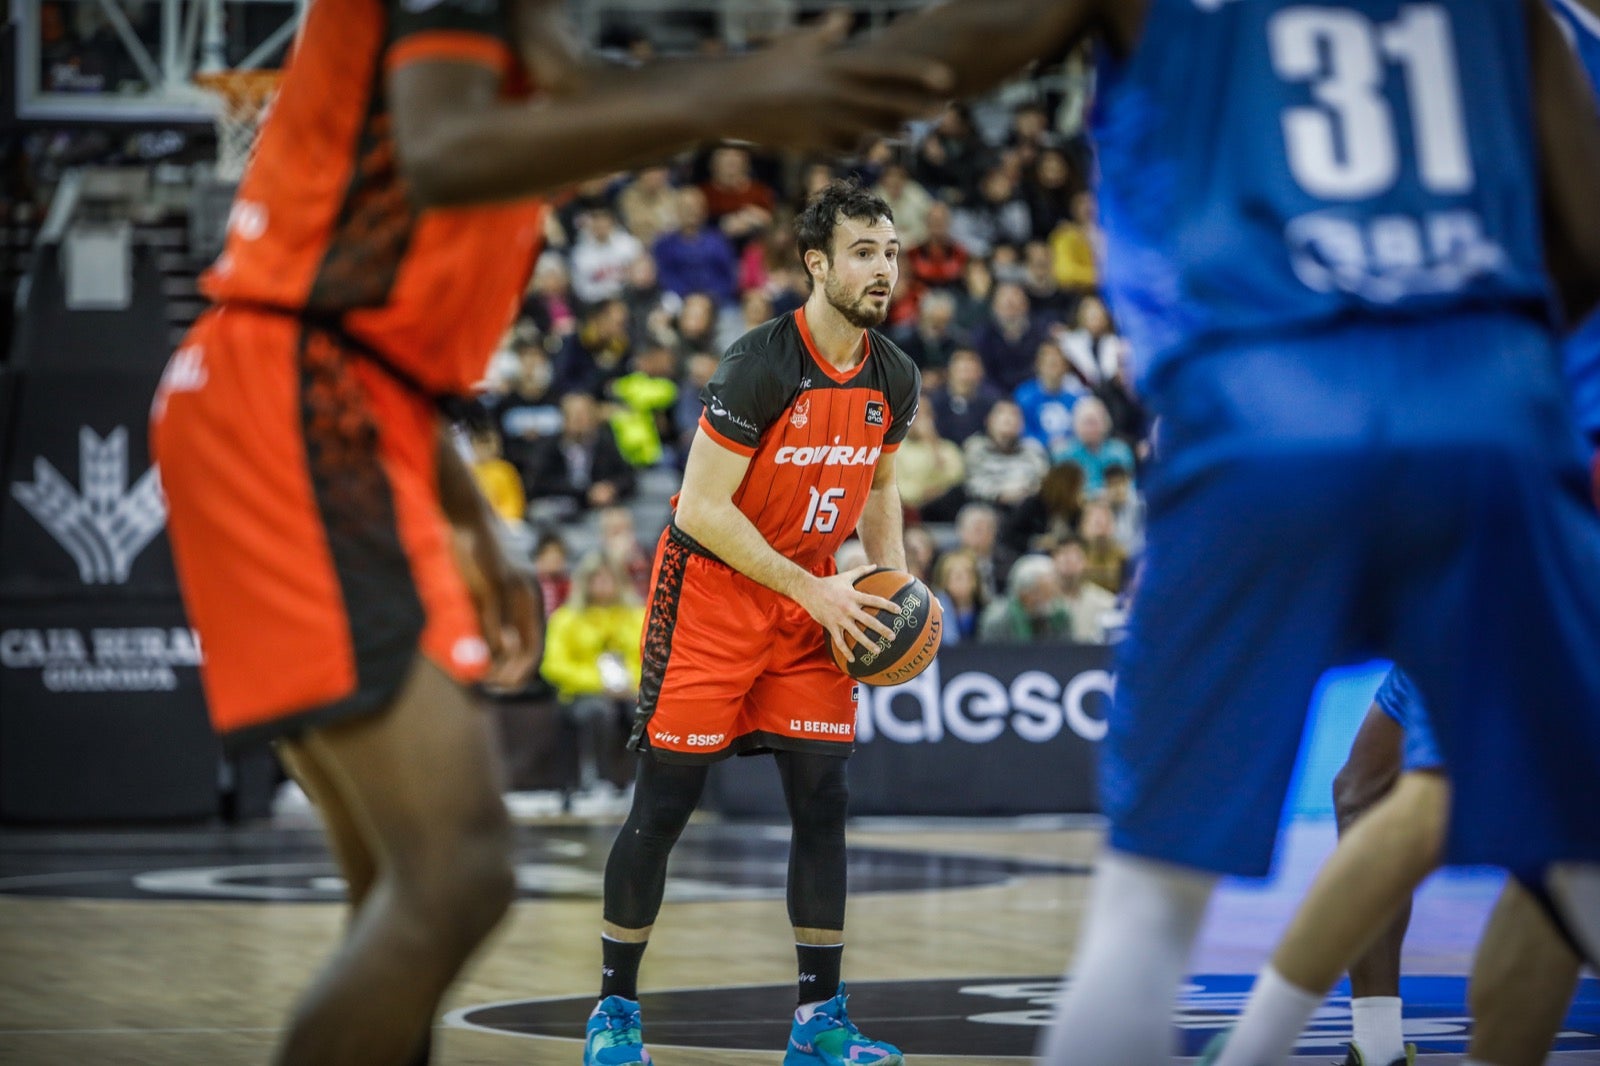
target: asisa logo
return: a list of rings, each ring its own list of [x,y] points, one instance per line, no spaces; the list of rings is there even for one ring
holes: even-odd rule
[[[826,465],[867,466],[876,464],[881,453],[881,447],[853,447],[836,443],[832,446],[802,447],[785,446],[778,449],[773,458],[774,464],[799,466]]]

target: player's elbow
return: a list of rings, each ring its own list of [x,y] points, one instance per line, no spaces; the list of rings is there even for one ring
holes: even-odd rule
[[[470,161],[442,146],[436,138],[429,142],[402,148],[400,152],[400,167],[413,203],[420,209],[458,206],[472,202],[475,198],[472,194],[469,172]]]
[[[680,498],[673,520],[680,530],[696,540],[703,542],[711,521],[707,513],[709,509],[703,501],[686,494]]]

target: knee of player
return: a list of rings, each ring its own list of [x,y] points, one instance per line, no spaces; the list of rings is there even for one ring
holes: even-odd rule
[[[848,788],[844,773],[830,774],[801,796],[796,796],[790,807],[791,821],[796,832],[824,835],[843,834],[848,811]]]
[[[424,905],[437,922],[443,934],[469,950],[501,920],[514,898],[516,887],[515,873],[509,854],[502,850],[474,849],[461,854],[455,867],[425,880],[420,887]]]
[[[1335,775],[1332,786],[1332,797],[1336,818],[1340,827],[1345,827],[1378,802],[1394,787],[1395,774],[1387,767],[1379,768],[1369,767],[1352,757]]]
[[[1419,865],[1436,866],[1442,858],[1449,823],[1450,787],[1447,779],[1436,773],[1421,771],[1404,774],[1396,788],[1401,805],[1408,840],[1402,845]]]
[[[441,942],[438,946],[453,950],[469,950],[501,920],[515,895],[516,881],[508,839],[495,832],[464,836],[453,844],[414,857],[396,879],[396,891],[405,910],[418,920],[420,937]]]

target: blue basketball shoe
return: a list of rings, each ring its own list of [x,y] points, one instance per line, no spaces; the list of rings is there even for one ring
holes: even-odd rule
[[[653,1061],[642,1041],[642,1024],[640,1006],[637,1001],[614,995],[602,1000],[587,1022],[583,1066],[622,1066],[626,1064],[648,1064]]]
[[[847,1013],[845,988],[842,983],[834,998],[819,1005],[808,1020],[794,1022],[783,1066],[902,1066],[903,1057],[899,1049],[889,1044],[866,1037],[850,1020]]]

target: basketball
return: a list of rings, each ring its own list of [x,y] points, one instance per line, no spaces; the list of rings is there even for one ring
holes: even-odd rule
[[[870,633],[874,644],[864,647],[859,644],[853,645],[854,662],[847,662],[836,642],[829,641],[834,659],[839,668],[853,678],[869,685],[896,685],[914,678],[931,664],[940,645],[942,633],[942,607],[925,584],[907,572],[883,568],[865,575],[854,583],[857,589],[895,602],[901,606],[899,612],[877,611],[877,617],[896,632],[893,639]]]

